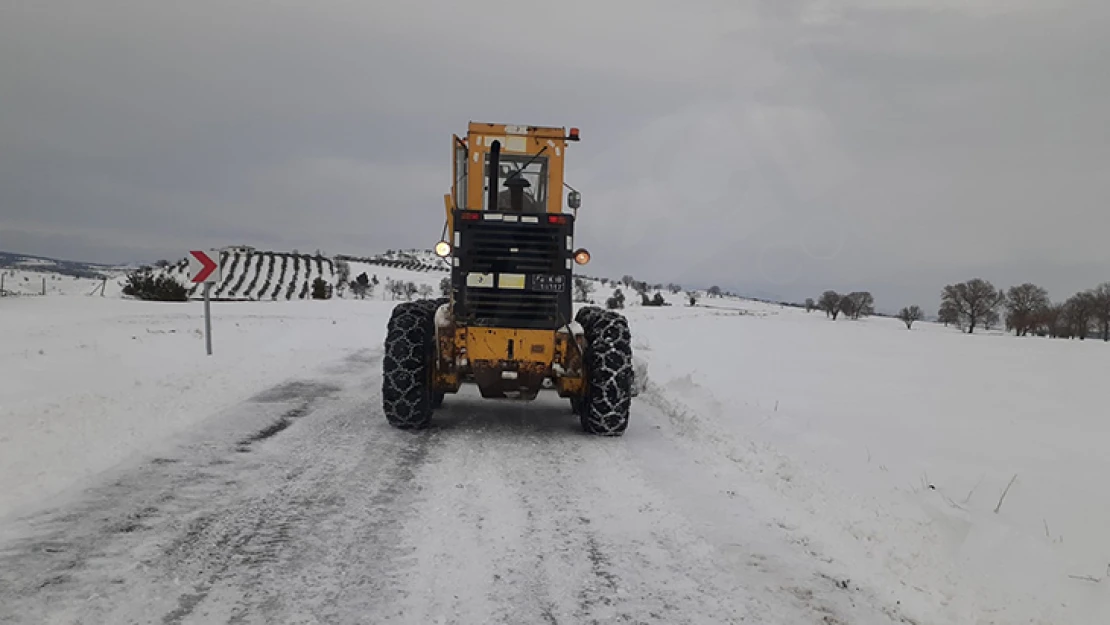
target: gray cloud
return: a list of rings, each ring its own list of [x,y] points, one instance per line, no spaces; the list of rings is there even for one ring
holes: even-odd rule
[[[459,3],[231,3],[202,0],[176,4],[107,1],[31,3],[0,9],[0,248],[102,261],[179,257],[190,247],[236,243],[354,253],[433,244],[442,226],[442,195],[450,183],[449,139],[471,120],[580,126],[584,140],[570,150],[569,181],[585,193],[579,240],[594,252],[593,273],[725,286],[797,299],[827,289],[869,288],[887,310],[915,301],[931,309],[943,284],[981,274],[1001,285],[1037,279],[1058,298],[1105,280],[1110,155],[1109,86],[1101,77],[1110,58],[1110,8],[1095,2],[826,1],[562,2],[557,12],[500,0]]]

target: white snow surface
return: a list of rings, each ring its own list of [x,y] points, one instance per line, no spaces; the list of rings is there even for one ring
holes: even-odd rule
[[[703,299],[701,307],[685,307],[683,295],[669,296],[670,307],[628,307],[637,359],[646,364],[646,385],[634,404],[631,429],[612,453],[634,457],[652,481],[680,502],[685,489],[715,489],[753,518],[736,519],[704,505],[685,511],[698,517],[693,532],[726,551],[733,531],[755,532],[778,560],[803,554],[826,575],[864,589],[864,596],[918,624],[1106,623],[1110,608],[1110,503],[1101,482],[1110,472],[1110,422],[1105,416],[1102,378],[1110,358],[1110,346],[1097,342],[964,334],[926,322],[909,329],[891,318],[830,321],[822,314],[732,298]],[[169,444],[230,406],[284,380],[307,375],[350,354],[380,347],[392,303],[380,285],[370,300],[214,303],[214,356],[204,354],[202,304],[156,304],[109,297],[23,297],[0,300],[5,337],[0,349],[0,527],[36,510],[76,499],[107,470]],[[651,506],[642,482],[629,479],[597,495],[599,502],[628,495],[628,505]],[[433,285],[445,275],[352,264],[352,279],[361,271]],[[479,488],[480,504],[494,531],[509,531],[497,498],[503,490]],[[472,448],[451,443],[442,469],[464,474]],[[482,465],[485,479],[497,481],[496,464]],[[484,444],[482,456],[498,454],[496,439]],[[366,399],[372,398],[380,381],[366,380]],[[634,523],[634,508],[610,524]],[[469,556],[459,551],[450,563],[465,567]],[[642,439],[640,428],[651,428],[660,438]],[[550,486],[553,497],[574,495]],[[660,440],[685,452],[676,457]],[[666,582],[646,574],[641,583]]]
[[[3,274],[2,293],[11,296],[41,296],[45,285],[46,295],[88,295],[94,293],[98,296],[103,288],[107,297],[119,296],[123,273],[119,271],[105,270],[105,275],[109,278],[106,285],[101,279],[80,278],[49,271],[47,261],[27,261],[19,267],[0,267],[0,274]]]
[[[49,297],[0,299],[6,336],[0,346],[0,513],[1,518],[65,490],[190,427],[225,405],[239,401],[274,383],[305,371],[347,349],[380,343],[390,303],[334,301],[212,303],[213,355],[205,354],[203,303],[152,303],[113,298]]]

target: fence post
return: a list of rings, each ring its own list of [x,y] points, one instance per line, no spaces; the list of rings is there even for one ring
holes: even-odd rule
[[[42,279],[42,295],[45,296],[46,294],[46,279],[44,276]]]

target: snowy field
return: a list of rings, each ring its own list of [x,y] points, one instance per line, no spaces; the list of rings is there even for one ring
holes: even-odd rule
[[[795,586],[791,600],[818,607],[802,621],[753,573],[733,579],[746,594],[731,598],[748,606],[749,622],[1004,624],[1105,624],[1110,613],[1110,502],[1100,480],[1110,473],[1102,378],[1110,370],[1110,346],[1097,342],[963,334],[927,322],[908,330],[898,320],[872,319],[831,322],[821,313],[720,297],[685,307],[683,295],[667,296],[673,307],[628,309],[637,356],[648,362],[648,390],[637,399],[627,436],[604,443],[580,442],[589,468],[610,454],[617,467],[637,467],[613,492],[584,491],[606,515],[593,519],[597,532],[617,531],[617,527],[643,538],[624,547],[679,549],[659,535],[684,531],[728,552],[730,544],[758,545],[764,557],[828,577],[830,587]],[[223,413],[284,381],[316,376],[380,349],[391,303],[379,289],[372,299],[214,304],[214,356],[204,355],[202,304],[151,304],[108,297],[52,295],[0,299],[4,339],[0,345],[0,541],[9,542],[30,532],[26,520],[43,510],[71,507],[123,468],[168,451],[187,438],[220,431]],[[502,421],[488,441],[462,427],[451,443],[452,428],[437,434],[443,443],[433,465],[463,481],[504,479],[496,462],[527,462],[529,450],[555,444],[561,452],[553,467],[570,460],[572,430],[547,432],[557,438],[512,442],[512,428],[527,412],[455,397],[471,410],[453,426],[480,424],[484,410]],[[348,411],[334,418],[374,424],[365,435],[392,436],[380,427],[379,379],[373,371],[347,374],[342,385]],[[508,541],[524,517],[498,518],[499,511],[525,514],[497,499],[505,493],[488,485],[473,492],[478,499],[454,502]],[[624,569],[641,575],[626,591],[645,595],[667,583],[666,576],[636,567],[664,563],[644,552],[644,563]],[[454,533],[426,557],[463,566],[466,555],[450,551],[451,537],[465,550],[465,531],[432,524],[424,529]],[[443,477],[432,483],[450,504],[461,496]],[[698,622],[690,613],[678,618],[634,616],[646,622]],[[461,615],[475,618],[490,614],[482,604],[469,603]],[[661,521],[664,509],[686,515],[690,525]],[[436,284],[442,274],[409,274],[406,278]],[[537,419],[555,424],[564,416],[548,408]],[[729,576],[726,556],[705,556]],[[684,569],[689,578],[674,583],[711,583]],[[431,571],[419,583],[446,583]],[[373,268],[382,280],[400,270]],[[469,455],[476,445],[493,464]],[[591,296],[604,302],[608,288]]]
[[[0,518],[66,489],[198,423],[213,412],[344,353],[381,342],[391,303],[387,301],[213,303],[213,356],[205,354],[203,303],[158,303],[94,297],[48,297],[2,299],[5,338],[0,347],[0,483]]]
[[[1105,417],[1102,380],[1110,362],[1110,346],[1094,341],[1068,341],[993,335],[964,335],[936,324],[918,323],[909,332],[900,321],[880,318],[830,323],[823,314],[757,304],[749,307],[756,315],[729,316],[721,311],[641,309],[635,319],[638,353],[649,361],[653,388],[644,401],[664,407],[688,445],[734,461],[743,477],[736,489],[809,543],[840,562],[841,574],[887,591],[925,621],[943,623],[1103,623],[1110,611],[1110,499],[1100,496],[1096,480],[1110,472],[1110,421]]]

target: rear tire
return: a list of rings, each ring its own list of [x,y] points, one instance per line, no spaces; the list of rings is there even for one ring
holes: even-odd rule
[[[426,301],[400,303],[395,307],[388,323],[383,362],[383,381],[382,390],[383,410],[390,425],[400,429],[424,429],[430,425],[435,395],[432,390],[432,376],[436,350],[434,318],[435,308]]]
[[[581,309],[576,319],[585,331],[586,344],[584,364],[587,390],[578,413],[584,431],[601,436],[622,436],[629,423],[634,373],[630,331],[625,317],[613,311],[592,307]]]

